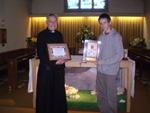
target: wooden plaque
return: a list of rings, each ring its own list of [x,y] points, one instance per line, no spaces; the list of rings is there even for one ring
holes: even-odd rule
[[[63,43],[58,43],[56,44],[47,44],[48,49],[49,59],[52,60],[66,59],[70,59],[69,49],[68,48],[67,44]]]

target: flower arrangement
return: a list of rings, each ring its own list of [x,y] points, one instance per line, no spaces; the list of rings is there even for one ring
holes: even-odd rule
[[[85,39],[90,40],[96,40],[96,37],[93,32],[90,31],[90,27],[86,26],[88,25],[83,25],[83,28],[82,26],[81,31],[77,33],[76,40],[77,43],[81,43],[84,42]]]
[[[146,48],[146,43],[144,38],[134,38],[134,40],[129,43],[129,47],[130,46],[134,48]]]
[[[37,40],[37,38],[35,37],[27,37],[26,42],[27,42],[27,46],[30,48],[36,48]]]

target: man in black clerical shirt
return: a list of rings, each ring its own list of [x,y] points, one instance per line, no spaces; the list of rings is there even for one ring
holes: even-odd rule
[[[49,58],[48,54],[47,43],[63,43],[63,41],[62,34],[58,31],[56,30],[58,21],[58,19],[57,15],[53,14],[49,14],[47,17],[46,23],[48,28],[38,34],[37,43],[37,53],[40,60],[40,63],[38,71],[37,84],[36,106],[36,113],[67,113],[67,106],[65,90],[64,83],[64,70],[65,64],[64,66],[65,60],[50,61]]]

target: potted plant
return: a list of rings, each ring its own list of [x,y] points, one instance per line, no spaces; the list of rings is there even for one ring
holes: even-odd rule
[[[93,32],[89,31],[92,29],[86,25],[82,25],[84,26],[82,27],[80,32],[77,33],[76,40],[77,43],[85,43],[83,42],[87,39],[88,40],[96,40],[96,37]]]
[[[130,40],[129,46],[133,48],[146,48],[147,46],[144,38],[134,38],[131,42]]]
[[[26,41],[27,43],[27,47],[30,48],[36,48],[37,40],[37,38],[35,37],[27,37]]]

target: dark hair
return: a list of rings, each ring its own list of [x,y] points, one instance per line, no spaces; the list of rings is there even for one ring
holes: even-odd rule
[[[100,15],[98,19],[99,22],[101,20],[99,19],[106,18],[108,21],[109,23],[111,20],[110,16],[106,13],[104,13]]]

